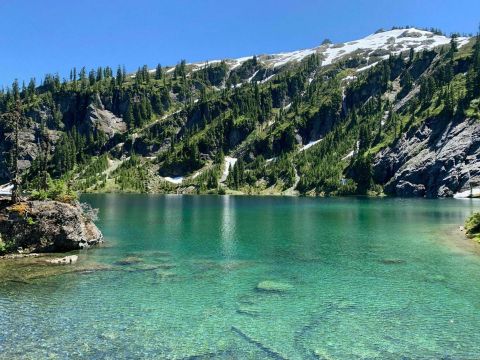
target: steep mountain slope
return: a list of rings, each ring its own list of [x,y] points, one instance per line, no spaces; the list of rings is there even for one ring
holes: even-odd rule
[[[319,56],[322,66],[328,65],[354,55],[361,57],[364,62],[369,64],[373,64],[372,60],[385,60],[391,55],[397,55],[403,52],[413,49],[417,51],[429,50],[441,46],[450,44],[450,38],[427,31],[414,28],[408,28],[406,29],[396,29],[388,31],[381,31],[361,39],[344,43],[332,44],[328,40],[322,45],[314,48],[276,54],[256,56],[259,62],[268,68],[276,68],[291,63],[299,62],[309,56],[314,54]],[[236,69],[248,60],[252,59],[253,56],[230,60],[225,60],[230,70]],[[219,59],[207,62],[190,64],[193,71],[198,70],[204,67],[208,64],[216,64],[221,62]],[[470,39],[466,37],[458,37],[457,40],[460,46],[465,45]],[[171,72],[175,68],[171,68]]]
[[[33,83],[21,90],[16,84],[9,90],[0,94],[0,113],[10,114],[19,100],[25,120],[22,126],[19,152],[25,185],[32,188],[41,187],[46,175],[63,179],[82,191],[217,192],[331,195],[373,192],[407,196],[450,196],[467,189],[480,179],[478,150],[479,83],[480,64],[478,38],[450,38],[427,31],[410,28],[378,32],[363,39],[342,44],[325,43],[317,48],[271,55],[264,55],[191,64],[182,61],[176,67],[150,70],[145,66],[129,77],[120,67],[116,75],[108,68],[89,72],[72,70],[71,81],[65,82],[50,74],[38,88]],[[9,175],[8,154],[12,154],[12,125],[4,120],[0,125],[0,134],[8,139],[0,145],[0,176],[7,182]]]

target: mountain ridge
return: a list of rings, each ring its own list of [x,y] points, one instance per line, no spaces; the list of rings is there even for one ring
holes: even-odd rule
[[[466,175],[459,175],[457,181],[446,180],[434,185],[427,184],[423,175],[409,182],[409,175],[403,175],[399,182],[392,171],[403,167],[379,161],[382,151],[395,151],[396,144],[414,141],[416,131],[428,123],[458,122],[469,125],[462,132],[478,129],[471,119],[478,118],[478,38],[456,37],[451,38],[414,28],[378,32],[362,39],[341,44],[326,43],[315,48],[283,53],[188,64],[184,60],[174,67],[150,69],[145,66],[129,77],[120,67],[115,77],[111,68],[77,72],[74,68],[70,81],[61,82],[59,78],[49,74],[39,88],[32,84],[21,90],[17,84],[10,90],[0,93],[0,113],[9,114],[18,100],[26,120],[20,135],[20,163],[26,187],[38,188],[41,176],[63,179],[82,191],[198,192],[333,195],[388,191],[391,195],[416,196],[452,196],[467,187]],[[478,178],[476,151],[468,152],[477,140],[462,150],[475,165],[469,167],[469,180]],[[7,180],[10,176],[7,155],[0,157],[0,176]],[[2,136],[11,135],[12,127],[4,121],[0,126]],[[10,153],[13,145],[7,140],[2,146],[2,154]],[[448,173],[459,170],[447,165]],[[428,167],[420,171],[428,174],[433,169]],[[467,159],[457,154],[460,164]]]
[[[451,37],[412,27],[388,30],[378,31],[363,38],[340,43],[328,43],[311,48],[268,54],[250,55],[232,59],[228,58],[221,60],[216,59],[199,62],[187,63],[187,65],[192,66],[197,70],[205,66],[214,64],[224,61],[231,62],[234,68],[251,59],[255,56],[261,61],[274,67],[281,66],[293,61],[300,61],[312,54],[327,55],[326,59],[322,62],[322,66],[329,65],[345,56],[350,55],[357,50],[367,50],[374,51],[380,49],[385,49],[387,45],[394,46],[399,46],[391,54],[397,54],[408,50],[413,47],[415,51],[425,50],[449,44]],[[468,42],[470,37],[463,36],[458,38],[460,48]],[[175,67],[170,65],[167,71],[173,71]],[[400,43],[390,41],[396,41],[400,39]],[[148,70],[153,73],[155,69]],[[350,49],[345,50],[345,46]]]

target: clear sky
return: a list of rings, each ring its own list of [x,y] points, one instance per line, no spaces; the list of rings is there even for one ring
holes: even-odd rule
[[[158,63],[165,65],[174,65],[182,58],[190,62],[293,50],[317,46],[323,39],[328,38],[335,42],[342,42],[366,36],[380,28],[408,25],[440,28],[447,33],[456,32],[475,33],[480,21],[480,0],[328,0],[297,0],[293,1],[277,0],[128,0],[84,0],[80,1],[58,0],[0,0],[0,86],[10,84],[16,77],[21,81],[36,77],[38,83],[45,73],[59,73],[61,77],[67,77],[72,66],[92,68],[109,65],[115,69],[120,64],[125,65],[129,72],[144,64],[154,67]]]

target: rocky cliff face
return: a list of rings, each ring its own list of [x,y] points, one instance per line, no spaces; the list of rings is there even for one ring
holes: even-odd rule
[[[22,248],[22,252],[61,252],[87,248],[102,242],[102,234],[93,222],[82,210],[80,203],[68,204],[55,201],[27,201],[8,206],[0,204],[0,230],[1,238],[10,251]]]
[[[35,124],[28,124],[27,126],[23,127],[19,133],[19,161],[18,163],[20,171],[24,171],[30,167],[34,159],[37,158],[39,151],[38,142],[39,144],[39,127]],[[13,134],[7,132],[4,136],[4,141],[0,142],[0,183],[7,182],[10,176],[9,167],[10,157],[10,153],[13,141]],[[54,145],[58,137],[55,131],[48,130],[49,142]]]
[[[122,118],[117,117],[110,111],[105,108],[98,93],[94,97],[91,103],[87,108],[86,117],[80,130],[86,133],[98,130],[102,131],[108,138],[112,138],[115,134],[120,133],[120,134],[126,132],[127,127]]]
[[[385,184],[385,192],[392,195],[406,196],[447,197],[468,189],[471,184],[480,184],[480,122],[473,119],[466,119],[450,121],[432,118],[428,120],[419,128],[406,133],[394,146],[385,149],[378,153],[374,161],[374,177],[376,182]]]

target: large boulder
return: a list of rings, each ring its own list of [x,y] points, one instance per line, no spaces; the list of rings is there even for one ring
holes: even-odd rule
[[[9,248],[15,250],[21,247],[23,252],[62,252],[87,248],[102,242],[103,236],[92,220],[83,211],[79,203],[68,204],[56,201],[27,201],[0,208],[0,233],[5,243],[9,244]]]

